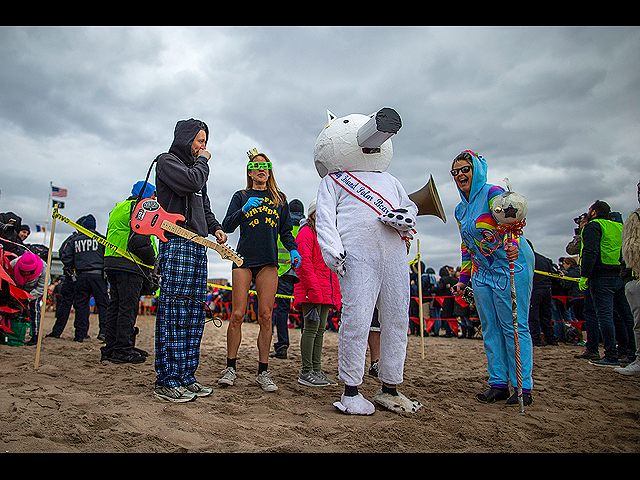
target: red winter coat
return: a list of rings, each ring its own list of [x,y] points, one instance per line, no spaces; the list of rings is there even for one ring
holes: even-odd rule
[[[301,281],[294,286],[294,309],[302,303],[316,303],[333,305],[338,311],[341,306],[341,296],[338,275],[326,266],[318,243],[316,234],[307,224],[300,228],[296,237],[296,242],[298,246],[298,253],[302,256],[302,261],[296,272]]]

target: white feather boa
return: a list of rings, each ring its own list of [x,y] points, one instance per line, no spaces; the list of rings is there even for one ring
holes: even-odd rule
[[[640,274],[640,208],[630,214],[624,224],[622,232],[622,254],[627,267],[632,268],[636,275]]]

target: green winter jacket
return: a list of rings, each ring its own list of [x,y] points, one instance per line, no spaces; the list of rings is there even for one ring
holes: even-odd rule
[[[615,276],[619,275],[622,267],[622,256],[621,252],[622,242],[622,230],[623,224],[618,222],[606,219],[597,218],[588,222],[585,226],[582,233],[581,262],[581,276],[589,278],[603,276]]]
[[[131,253],[140,259],[145,265],[154,265],[157,253],[155,243],[155,238],[152,236],[145,236],[132,232],[130,224],[132,205],[137,201],[137,197],[132,197],[122,202],[118,203],[110,213],[107,234],[107,240],[117,246]],[[126,272],[140,274],[148,272],[148,269],[136,264],[130,259],[122,256],[110,248],[105,247],[104,262],[104,268],[107,273]]]

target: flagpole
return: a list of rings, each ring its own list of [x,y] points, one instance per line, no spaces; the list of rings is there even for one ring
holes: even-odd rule
[[[50,216],[49,215],[49,209],[52,203],[52,190],[53,188],[52,181],[50,181],[50,185],[47,204],[45,220],[45,227],[43,244],[47,244],[46,243],[47,230],[49,230],[48,225]]]

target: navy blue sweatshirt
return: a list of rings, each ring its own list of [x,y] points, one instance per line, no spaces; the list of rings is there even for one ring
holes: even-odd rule
[[[276,207],[268,191],[262,191],[249,189],[235,192],[231,200],[225,217],[222,223],[225,232],[232,233],[239,225],[240,229],[240,236],[237,247],[237,253],[242,256],[244,260],[242,268],[259,267],[267,265],[278,265],[278,249],[277,242],[279,234],[283,246],[290,251],[298,248],[292,233],[292,222],[288,204],[285,200],[280,207]],[[258,197],[266,199],[261,205],[252,209],[245,214],[242,209],[249,197]]]

